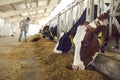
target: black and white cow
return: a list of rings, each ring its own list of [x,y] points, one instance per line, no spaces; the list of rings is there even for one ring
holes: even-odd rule
[[[49,26],[45,26],[43,30],[42,34],[44,38],[47,38],[51,40],[54,40],[54,37],[57,37],[57,24],[55,27],[51,27],[49,30]]]

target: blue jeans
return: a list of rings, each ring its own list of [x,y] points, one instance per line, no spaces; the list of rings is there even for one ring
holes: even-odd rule
[[[20,29],[20,33],[19,40],[20,42],[22,37],[23,31],[24,33],[24,40],[27,41],[27,39],[26,30],[24,29]]]

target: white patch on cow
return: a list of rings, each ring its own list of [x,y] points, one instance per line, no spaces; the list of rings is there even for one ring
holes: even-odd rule
[[[108,24],[108,19],[104,19],[106,20],[103,20],[105,26],[109,25]]]
[[[57,49],[59,42],[59,40],[55,47],[53,51],[55,53],[64,53],[62,51],[58,50]]]
[[[99,21],[102,26],[103,25],[107,26],[108,22],[108,19],[106,19],[102,21],[100,19]]]
[[[73,64],[74,68],[73,66],[73,70],[76,65],[79,69],[80,69],[84,70],[85,68],[83,61],[81,61],[80,56],[81,42],[81,40],[82,42],[85,36],[87,27],[83,25],[81,27],[80,25],[77,29],[76,35],[75,36],[73,40],[75,44],[75,51]]]
[[[94,28],[97,28],[97,26],[93,20],[89,25]]]
[[[53,51],[55,53],[64,53],[62,51],[58,50],[57,51],[57,46],[58,48],[60,38],[64,35],[63,31],[61,34],[60,32],[60,37]]]
[[[91,57],[93,58],[92,61],[87,65],[88,67],[90,63],[91,64],[95,59],[99,53],[100,52],[96,52],[94,55],[94,56]]]

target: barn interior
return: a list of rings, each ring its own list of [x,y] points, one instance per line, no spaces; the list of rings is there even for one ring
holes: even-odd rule
[[[0,0],[0,80],[120,80],[120,38],[119,40],[120,34],[120,0]],[[109,24],[109,28],[108,32],[109,40],[106,48],[105,49],[105,53],[100,53],[93,62],[87,69],[83,70],[73,70],[71,66],[73,61],[74,55],[74,51],[72,50],[66,53],[60,54],[54,54],[53,50],[59,40],[60,37],[62,32],[69,32],[69,31],[77,21],[81,18],[83,14],[85,14],[85,21],[91,22],[95,19],[94,14],[95,12],[98,17],[102,12],[109,10],[110,10]],[[30,18],[29,25],[29,29],[27,33],[27,42],[24,41],[24,34],[23,34],[21,42],[19,42],[20,28],[20,21],[27,18],[28,17]],[[43,37],[42,30],[43,32],[44,27],[49,25],[49,29],[54,28],[57,24],[57,35],[54,40],[47,39],[49,38],[47,37]],[[118,41],[119,44],[115,48],[116,44],[115,39],[112,35],[112,24],[114,24],[118,31],[119,35],[117,35]],[[97,9],[95,10],[94,4],[95,5],[97,5]],[[86,12],[84,13],[84,12],[86,8]]]

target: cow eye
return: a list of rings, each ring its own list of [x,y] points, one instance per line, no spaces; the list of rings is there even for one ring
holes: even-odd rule
[[[82,42],[83,47],[85,47],[89,45],[89,41],[86,41]]]

